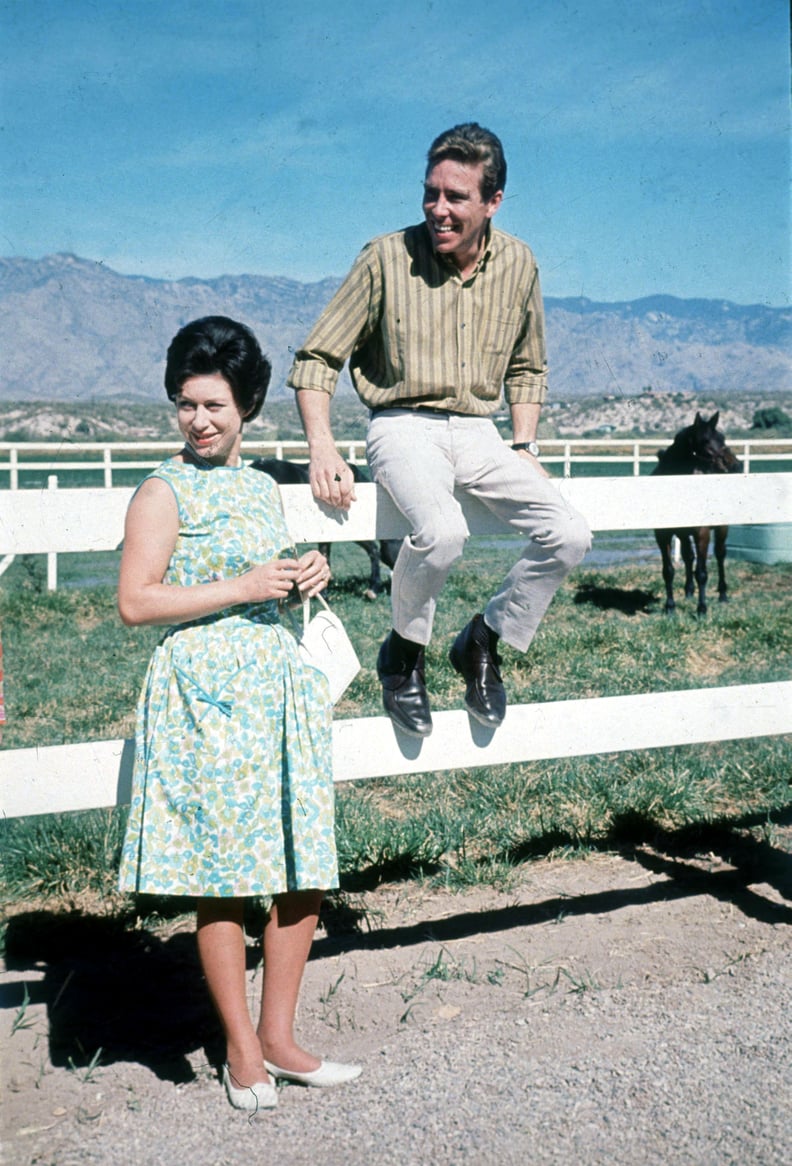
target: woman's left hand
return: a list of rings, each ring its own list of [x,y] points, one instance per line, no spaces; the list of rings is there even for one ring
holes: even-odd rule
[[[313,597],[328,586],[331,576],[330,569],[326,559],[318,550],[311,550],[302,555],[298,560],[299,570],[295,582],[303,595]]]

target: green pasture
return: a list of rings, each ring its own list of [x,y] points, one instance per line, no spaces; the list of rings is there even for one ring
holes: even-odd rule
[[[506,884],[520,865],[545,857],[632,846],[671,832],[729,828],[772,836],[775,822],[789,819],[792,740],[775,738],[456,771],[339,785],[336,826],[345,888],[354,890],[395,878],[420,878],[459,888],[478,882]],[[707,619],[696,619],[694,601],[681,601],[676,619],[662,615],[659,557],[651,552],[651,535],[599,537],[595,552],[612,551],[618,565],[583,564],[559,592],[528,655],[504,650],[504,674],[511,703],[535,702],[770,681],[788,678],[791,638],[792,567],[728,563],[731,603],[712,603]],[[10,748],[132,736],[136,698],[157,629],[124,629],[114,610],[114,555],[73,555],[60,557],[61,590],[46,593],[43,557],[19,557],[5,574],[0,595],[8,721],[3,744]],[[125,914],[135,907],[113,891],[125,810],[120,809],[46,816],[2,822],[2,894],[6,904],[50,901]],[[463,686],[445,658],[454,633],[478,608],[508,563],[515,546],[509,539],[473,540],[444,592],[426,663],[434,709],[461,707]],[[336,710],[340,718],[381,712],[375,652],[390,623],[387,595],[372,603],[362,598],[368,559],[353,545],[334,548],[334,605],[347,624],[364,668]]]

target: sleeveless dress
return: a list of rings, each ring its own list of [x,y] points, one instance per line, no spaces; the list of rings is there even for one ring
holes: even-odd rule
[[[331,708],[326,677],[303,663],[292,631],[281,624],[276,600],[238,606],[168,629],[152,655],[137,708],[135,767],[130,811],[119,875],[120,890],[157,894],[221,897],[260,895],[337,886],[332,771]],[[179,535],[164,581],[176,585],[191,585],[236,576],[292,547],[276,483],[265,474],[250,468],[184,464],[169,459],[152,474],[172,487],[179,510]]]

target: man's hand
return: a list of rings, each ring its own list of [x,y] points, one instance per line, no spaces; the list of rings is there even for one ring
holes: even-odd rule
[[[334,444],[312,447],[310,451],[309,479],[314,496],[319,500],[339,509],[348,510],[352,501],[356,500],[354,485],[354,477],[351,469],[338,453]]]
[[[529,461],[539,475],[549,479],[551,476],[538,459],[526,450],[517,451],[518,456],[523,458]]]
[[[337,452],[330,425],[330,398],[326,393],[310,390],[298,390],[296,395],[298,407],[309,446],[309,477],[312,490],[316,499],[339,509],[348,510],[352,501],[356,500],[353,472]]]

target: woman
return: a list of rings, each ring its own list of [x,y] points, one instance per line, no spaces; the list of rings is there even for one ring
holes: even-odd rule
[[[296,557],[272,479],[243,466],[240,456],[243,423],[260,412],[271,370],[250,330],[226,317],[206,317],[182,327],[168,349],[165,382],[186,446],[143,481],[131,502],[126,523],[118,596],[120,616],[127,625],[161,624],[169,626],[150,662],[138,707],[135,776],[120,877],[121,890],[196,897],[198,948],[202,967],[226,1037],[227,1057],[222,1076],[231,1105],[251,1112],[277,1104],[276,1076],[314,1086],[336,1085],[358,1077],[361,1067],[323,1062],[297,1045],[293,1030],[298,993],[324,889],[338,884],[334,834],[329,701],[325,676],[303,664],[293,634],[279,623],[279,604],[297,590],[312,597],[327,584],[330,569],[318,550]],[[274,896],[263,938],[263,988],[259,1025],[253,1026],[246,1003],[243,899],[255,895]]]

